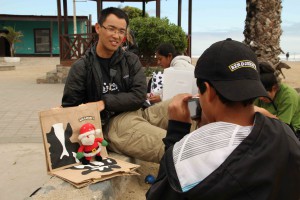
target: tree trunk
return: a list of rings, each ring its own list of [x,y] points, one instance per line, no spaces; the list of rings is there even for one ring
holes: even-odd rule
[[[252,50],[256,53],[259,61],[269,61],[274,65],[279,62],[279,56],[282,51],[280,47],[280,37],[282,33],[281,26],[281,20],[282,0],[246,0],[247,7],[246,8],[247,14],[245,22],[245,26],[244,33],[245,39],[244,43],[250,46]]]
[[[14,57],[14,44],[12,42],[10,45],[10,49],[11,57]]]

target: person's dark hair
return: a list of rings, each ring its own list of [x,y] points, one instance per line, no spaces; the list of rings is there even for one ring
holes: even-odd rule
[[[98,20],[98,24],[103,25],[103,23],[106,19],[108,15],[113,14],[117,16],[117,17],[121,19],[125,19],[127,25],[125,26],[128,27],[129,23],[129,19],[126,13],[122,10],[118,8],[113,7],[109,7],[107,8],[102,10],[100,14],[100,16]]]
[[[166,57],[170,54],[171,54],[173,58],[179,55],[180,55],[175,48],[173,44],[168,43],[164,43],[160,45],[159,45],[156,50],[157,53],[161,55]]]
[[[223,95],[219,93],[217,89],[207,80],[197,78],[196,80],[197,84],[198,87],[201,94],[203,94],[206,90],[207,89],[205,83],[206,82],[212,87],[215,89],[217,95],[222,103],[229,106],[234,104],[237,103],[237,102],[229,100],[223,96]],[[253,99],[250,99],[246,100],[240,102],[245,106],[253,104],[253,103],[256,98],[251,98]]]
[[[262,83],[267,91],[271,91],[273,86],[276,85],[278,85],[279,81],[278,77],[275,74],[275,70],[270,63],[266,62],[261,62],[259,63],[260,73],[260,79]]]

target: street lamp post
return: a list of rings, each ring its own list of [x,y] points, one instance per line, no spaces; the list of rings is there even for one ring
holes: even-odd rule
[[[77,27],[76,12],[76,2],[77,1],[73,0],[73,16],[74,30],[74,34],[77,34]]]

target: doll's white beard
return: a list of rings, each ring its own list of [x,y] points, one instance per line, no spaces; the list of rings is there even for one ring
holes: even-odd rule
[[[81,143],[84,145],[92,145],[94,143],[95,137],[95,136],[91,134],[91,136],[90,134],[87,138],[87,136],[82,138]]]

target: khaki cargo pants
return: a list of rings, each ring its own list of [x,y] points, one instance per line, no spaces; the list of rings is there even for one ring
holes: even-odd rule
[[[144,110],[140,109],[136,111],[126,112],[113,117],[110,121],[108,133],[107,137],[109,144],[108,148],[113,151],[117,153],[123,154],[142,160],[146,161],[159,163],[160,160],[164,153],[164,144],[162,140],[166,135],[166,131],[168,123],[168,106],[171,100],[167,100],[156,104]]]

